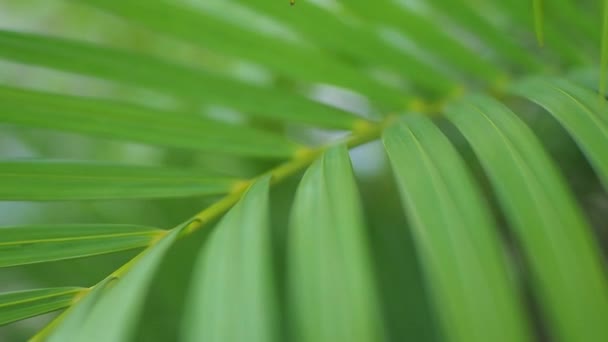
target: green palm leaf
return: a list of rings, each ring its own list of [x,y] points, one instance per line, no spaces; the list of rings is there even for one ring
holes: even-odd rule
[[[469,32],[491,49],[496,54],[496,58],[502,59],[503,62],[521,67],[529,71],[542,69],[544,66],[540,60],[532,53],[516,42],[511,35],[505,35],[497,25],[492,16],[484,15],[484,12],[479,10],[479,4],[473,1],[451,0],[430,0],[435,10],[439,10],[443,14],[452,21],[455,21],[461,27]]]
[[[77,341],[81,340],[94,341],[127,341],[132,339],[139,316],[143,308],[144,302],[153,278],[164,256],[180,234],[183,229],[175,229],[164,238],[136,259],[137,263],[124,277],[115,280],[90,310],[80,326],[72,325],[74,330],[61,332],[70,340]],[[58,323],[60,330],[62,323]]]
[[[536,78],[523,81],[514,86],[513,92],[520,96],[528,98],[546,109],[566,128],[586,154],[596,169],[605,186],[608,188],[608,117],[604,103],[598,101],[597,97],[589,91],[567,81]]]
[[[423,117],[411,116],[386,131],[383,140],[392,163],[394,172],[398,181],[408,217],[435,302],[436,310],[443,324],[446,335],[450,341],[530,341],[530,336],[518,295],[508,275],[494,223],[461,159],[449,142],[429,120]]]
[[[58,94],[37,92],[0,86],[0,121],[30,127],[39,127],[152,144],[156,145],[250,156],[288,158],[294,155],[300,146],[284,138],[246,126],[231,125],[177,112],[163,111],[106,100],[68,96]]]
[[[505,106],[486,97],[477,96],[468,98],[448,108],[447,116],[459,129],[470,143],[488,174],[503,209],[523,249],[534,280],[534,288],[552,329],[560,340],[568,341],[587,340],[602,340],[608,337],[608,328],[602,319],[608,315],[608,289],[605,273],[602,267],[597,247],[591,237],[589,228],[555,168],[530,130]]]
[[[59,224],[55,225],[36,225],[13,227],[0,227],[0,267],[3,267],[60,260],[110,253],[147,246],[156,239],[160,238],[164,234],[163,230],[147,227],[128,225],[107,225],[97,224],[65,225]]]
[[[608,280],[600,246],[605,247],[605,199],[608,188],[608,121],[603,97],[608,59],[608,1],[553,0],[305,1],[266,1],[77,0],[58,2],[0,0],[0,155],[0,202],[0,215],[8,227],[0,229],[0,267],[8,267],[7,287],[26,285],[41,289],[0,295],[0,325],[66,307],[31,341],[128,341],[132,340],[303,341],[528,341],[537,338],[560,341],[608,341]],[[515,114],[532,108],[530,101],[548,110],[572,137],[599,177],[588,177],[587,164],[555,165],[530,129]],[[91,222],[88,200],[105,200],[93,204],[105,222],[133,222],[137,224],[49,224],[56,221]],[[23,340],[35,322],[3,328],[0,339]],[[102,156],[114,161],[117,153],[134,156],[147,167],[87,160]],[[552,152],[560,155],[576,147],[567,140],[554,145],[552,131],[542,131]],[[353,164],[362,177],[357,185],[347,150],[374,140],[377,144],[353,151]],[[139,248],[142,253],[116,269],[122,251]],[[202,172],[221,169],[225,174],[248,175],[244,180]],[[171,231],[146,226],[173,226],[188,214],[192,217]],[[35,150],[40,160],[13,159]],[[139,153],[139,144],[152,145],[151,155]],[[84,282],[89,288],[52,288]],[[25,216],[40,224],[18,225]],[[72,201],[67,203],[30,203],[26,201]]]
[[[378,25],[385,25],[389,24],[400,29],[402,33],[412,38],[418,44],[433,55],[442,65],[450,65],[455,67],[454,69],[474,76],[492,86],[505,77],[496,65],[469,49],[460,41],[446,33],[429,18],[416,11],[392,1],[383,0],[372,2],[362,0],[348,1],[347,6],[359,15],[370,20]],[[437,47],[441,46],[441,53],[437,53]],[[452,56],[447,60],[446,56]]]
[[[70,200],[93,199],[119,199],[179,197],[222,194],[230,192],[238,182],[236,179],[202,176],[196,172],[173,169],[117,165],[89,162],[32,160],[30,161],[0,161],[0,200]]]
[[[298,15],[290,16],[288,23],[286,20],[284,4],[280,2],[258,1],[239,1],[238,3],[287,25],[293,30],[309,40],[314,41],[317,45],[340,55],[346,56],[365,66],[371,65],[384,67],[429,91],[439,94],[448,93],[457,87],[451,75],[443,70],[436,69],[426,60],[417,57],[383,40],[365,21],[345,21],[341,19],[325,7],[312,3],[298,8]],[[366,45],[366,49],[360,49],[358,44]],[[350,43],[355,39],[359,44]],[[312,21],[316,25],[310,25]]]
[[[368,75],[361,74],[358,70],[333,59],[322,51],[304,43],[274,36],[236,25],[228,25],[226,20],[203,9],[167,1],[144,2],[135,0],[121,1],[77,0],[84,3],[120,16],[132,22],[136,22],[162,33],[170,35],[206,49],[210,48],[217,52],[250,60],[270,68],[278,73],[308,82],[325,82],[352,89],[371,96],[375,101],[394,105],[401,103],[398,90],[382,84]],[[257,49],[242,49],[252,42],[256,42]],[[307,68],[296,67],[306,63]],[[231,10],[230,5],[225,5],[226,10]],[[162,20],[171,17],[170,21]]]
[[[30,339],[30,342],[58,342],[70,340],[74,334],[85,321],[95,305],[99,300],[108,288],[108,285],[119,279],[113,276],[109,276],[91,289],[87,291],[86,295],[82,297],[77,301],[77,305],[72,305],[64,311],[43,329]]]
[[[54,288],[30,290],[4,293],[0,293],[0,326],[16,321],[58,310],[69,306],[76,296],[87,289],[72,287],[63,287],[61,288]]]
[[[344,146],[338,146],[327,151],[322,158],[313,164],[303,177],[297,193],[291,217],[288,247],[288,288],[289,308],[293,315],[294,341],[381,341],[384,337],[384,330],[375,286],[371,271],[371,264],[357,190],[348,155]]]
[[[188,309],[182,330],[183,341],[277,341],[277,311],[271,266],[270,235],[268,220],[268,198],[269,178],[265,178],[252,185],[243,198],[222,220],[211,234],[199,254],[188,296]],[[231,323],[239,322],[237,328]]]
[[[180,65],[150,56],[101,46],[93,44],[45,36],[0,30],[0,57],[25,64],[37,65],[58,70],[87,75],[140,87],[156,90],[208,104],[222,104],[249,114],[281,120],[298,122],[339,129],[352,129],[360,119],[336,108],[323,105],[292,93],[252,85],[202,70]]]

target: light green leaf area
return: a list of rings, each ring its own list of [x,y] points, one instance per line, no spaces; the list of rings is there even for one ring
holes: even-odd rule
[[[132,225],[106,224],[58,224],[54,225],[36,225],[12,227],[0,227],[0,267],[46,262],[110,253],[147,246],[152,241],[160,236],[164,231],[159,229]]]
[[[597,341],[608,340],[608,326],[604,323],[608,314],[608,289],[605,272],[602,266],[598,247],[593,240],[588,227],[558,171],[530,129],[505,106],[487,97],[472,96],[450,106],[447,111],[447,116],[466,137],[487,173],[501,205],[523,251],[534,281],[533,287],[547,322],[558,340],[569,341]]]
[[[76,295],[86,289],[74,287],[62,287],[60,288],[52,288],[0,293],[0,326],[13,322],[43,314],[61,309],[70,305]]]
[[[421,13],[391,0],[377,0],[373,2],[365,0],[352,0],[344,3],[347,7],[361,17],[371,21],[377,25],[390,25],[398,28],[400,32],[429,52],[443,64],[452,66],[458,70],[490,83],[496,82],[502,75],[501,69],[482,56],[465,46],[461,42],[450,35],[432,19],[425,16]]]
[[[567,80],[580,86],[594,93],[599,93],[599,71],[597,68],[589,67],[585,68],[578,68],[573,70],[569,72],[564,76]]]
[[[540,8],[534,10],[532,1],[527,0],[525,1],[494,1],[487,7],[499,12],[509,21],[514,25],[525,25],[527,31],[532,31],[532,27],[534,23],[536,14],[541,13],[543,17],[542,21],[543,27],[542,35],[545,46],[562,61],[567,62],[572,65],[587,65],[592,63],[589,53],[585,53],[584,50],[574,44],[569,44],[568,35],[564,33],[563,21],[559,23],[553,20],[548,20],[549,15],[545,16],[544,9]],[[566,20],[570,24],[575,21],[576,11],[570,11]],[[559,0],[543,1],[543,7],[553,7],[554,3]],[[469,5],[473,10],[479,7],[475,0],[468,0]],[[498,24],[504,31],[508,26]],[[584,19],[588,22],[588,16]],[[546,58],[542,59],[546,64]],[[506,34],[503,30],[502,35]]]
[[[192,68],[143,54],[82,42],[33,34],[0,30],[0,58],[26,64],[35,65],[78,74],[91,76],[139,87],[155,90],[202,103],[223,105],[241,111],[245,114],[270,118],[282,121],[310,124],[321,127],[339,129],[352,129],[360,119],[348,112],[313,101],[292,92],[253,85],[196,68]]]
[[[522,341],[531,340],[523,309],[515,287],[508,275],[496,227],[485,204],[464,163],[450,142],[429,119],[419,116],[407,116],[399,123],[385,131],[383,138],[404,203],[405,208],[436,307],[436,312],[450,341]]]
[[[133,166],[77,161],[17,160],[13,161],[0,161],[0,200],[22,201],[75,200],[93,200],[155,198],[169,198],[224,194],[231,191],[237,180],[221,177],[213,177],[202,175],[195,171],[154,167]]]
[[[425,14],[431,20],[436,20],[435,11],[447,16],[466,32],[473,35],[494,52],[496,58],[500,58],[502,63],[510,63],[522,66],[528,70],[538,70],[545,66],[542,61],[524,46],[517,41],[512,35],[506,34],[497,24],[492,15],[488,15],[479,9],[480,4],[473,0],[428,0],[427,3],[431,4],[433,8],[433,12]],[[449,33],[451,26],[445,24],[444,28]]]
[[[231,56],[237,56],[265,66],[278,73],[303,81],[328,83],[355,90],[369,96],[372,101],[384,104],[403,104],[398,90],[380,83],[359,70],[336,59],[313,45],[294,39],[287,39],[256,30],[256,27],[247,27],[233,24],[239,17],[232,10],[237,4],[224,2],[216,2],[190,6],[172,1],[104,0],[77,0],[86,4],[119,16],[132,23],[138,23],[156,31],[213,51]],[[225,17],[218,16],[206,6],[222,7],[221,12],[230,13],[227,17],[233,17],[232,22]],[[251,42],[255,42],[255,48],[243,48],[250,46]],[[258,17],[251,16],[250,20],[259,20]],[[306,64],[306,68],[299,67]]]
[[[595,168],[605,187],[608,188],[608,107],[604,101],[600,101],[597,96],[586,89],[565,80],[538,78],[531,78],[513,85],[512,92],[522,97],[527,98],[541,106],[551,113],[564,127],[572,136]]]
[[[79,326],[71,325],[73,330],[69,331],[63,330],[62,334],[66,335],[68,341],[89,341],[93,342],[118,341],[131,341],[143,309],[145,299],[157,270],[166,253],[176,240],[182,229],[178,228],[173,230],[155,245],[142,253],[132,261],[132,268],[122,277],[113,281],[99,298],[86,317]],[[57,329],[62,329],[60,322]]]
[[[58,130],[169,147],[260,157],[288,158],[294,155],[299,146],[283,137],[246,126],[231,125],[183,113],[165,111],[106,100],[39,92],[0,86],[0,123],[7,123]]]
[[[111,276],[97,284],[75,303],[64,311],[35,335],[30,338],[29,342],[58,342],[69,341],[74,332],[83,324],[95,305],[105,292],[110,284],[118,278]]]
[[[313,42],[317,45],[340,56],[344,56],[353,61],[364,70],[368,67],[380,67],[418,86],[436,94],[446,94],[454,90],[457,86],[453,76],[443,68],[437,68],[425,58],[421,58],[387,41],[367,21],[361,20],[342,20],[351,14],[333,12],[330,6],[324,6],[319,3],[309,2],[295,8],[291,15],[286,10],[283,2],[279,1],[251,0],[246,1],[238,0],[239,4],[265,15],[288,27],[308,41]]]
[[[203,246],[195,263],[193,276],[187,298],[187,307],[182,327],[181,333],[183,341],[253,341],[266,342],[277,341],[278,331],[277,299],[271,266],[271,232],[268,220],[268,205],[269,177],[265,177],[251,186],[239,203],[232,208],[213,231]]]
[[[287,269],[288,273],[288,305],[293,321],[293,341],[350,341],[382,341],[385,337],[379,302],[373,274],[361,205],[347,149],[341,145],[329,150],[307,170],[299,186],[293,206],[289,232]]]

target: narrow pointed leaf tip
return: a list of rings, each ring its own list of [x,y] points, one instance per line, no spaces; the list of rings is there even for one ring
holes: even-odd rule
[[[223,218],[202,247],[194,265],[194,273],[187,297],[189,302],[181,331],[182,341],[216,341],[237,342],[241,341],[266,342],[278,341],[277,326],[278,315],[276,294],[272,269],[272,259],[271,230],[269,225],[268,208],[269,177],[264,177],[250,187],[242,198]]]
[[[442,324],[446,336],[450,336],[451,341],[471,342],[500,341],[531,341],[525,313],[520,304],[519,293],[509,277],[497,228],[465,164],[449,141],[429,119],[412,114],[384,132],[383,141],[391,162],[417,248],[436,307],[436,312]]]
[[[61,288],[54,288],[30,290],[14,292],[0,293],[0,326],[24,319],[37,316],[64,308],[70,305],[77,295],[86,289],[74,287],[63,287]]]
[[[36,225],[0,228],[0,267],[4,267],[77,258],[110,253],[144,247],[148,245],[153,241],[163,235],[165,231],[159,229],[139,226],[125,225],[84,224],[80,225],[71,224],[67,225],[55,224],[57,225]]]
[[[23,201],[72,200],[98,200],[152,198],[169,198],[224,194],[230,192],[238,180],[221,177],[215,177],[205,176],[196,171],[155,167],[148,167],[92,162],[72,161],[34,160],[16,160],[12,161],[0,161],[0,200]]]
[[[329,150],[307,170],[298,188],[291,215],[288,246],[288,295],[289,307],[293,315],[294,333],[293,340],[328,342],[382,341],[385,337],[380,305],[371,263],[361,204],[346,146],[338,146]]]

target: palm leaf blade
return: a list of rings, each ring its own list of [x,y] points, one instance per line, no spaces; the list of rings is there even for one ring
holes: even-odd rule
[[[97,302],[102,296],[110,283],[118,279],[112,276],[103,280],[91,289],[87,291],[85,296],[69,307],[43,328],[30,338],[30,342],[59,342],[68,340],[73,337],[74,332],[83,324]]]
[[[608,119],[605,108],[591,92],[567,81],[536,78],[528,79],[516,84],[513,88],[513,92],[519,96],[527,98],[541,106],[551,113],[570,133],[585,153],[597,171],[599,176],[603,180],[604,186],[608,188]]]
[[[126,341],[132,339],[144,302],[154,276],[164,256],[183,230],[179,228],[172,231],[155,245],[133,260],[135,264],[123,277],[115,280],[111,287],[104,291],[81,324],[77,326],[71,325],[76,330],[61,332],[69,336],[68,340],[107,341]],[[57,326],[61,330],[61,321]]]
[[[112,101],[24,90],[15,88],[0,87],[0,122],[48,129],[52,129],[164,146],[250,156],[288,158],[294,154],[299,146],[286,139],[268,132],[259,131],[250,127],[231,125],[177,112],[164,111]]]
[[[608,290],[597,247],[592,239],[588,228],[558,172],[530,130],[507,108],[494,100],[478,96],[466,99],[450,107],[446,114],[468,140],[489,176],[499,200],[522,247],[530,267],[537,296],[549,324],[557,336],[564,340],[602,340],[608,337],[608,330],[601,317],[608,315]]]
[[[416,242],[437,308],[437,312],[449,341],[521,341],[530,340],[527,324],[515,289],[508,276],[495,226],[463,162],[449,142],[429,120],[423,117],[410,116],[386,131],[383,137],[384,143],[392,163]]]
[[[73,287],[63,287],[61,288],[54,288],[30,290],[4,293],[0,293],[0,326],[20,320],[36,316],[61,309],[70,305],[74,298],[85,289]]]
[[[139,226],[111,224],[113,225],[94,224],[72,225],[61,225],[38,225],[0,228],[0,267],[4,267],[61,260],[111,253],[119,251],[138,248],[147,246],[155,239],[161,236],[164,231],[158,229]]]
[[[230,192],[237,181],[227,178],[200,176],[196,172],[174,169],[107,164],[87,162],[31,160],[29,161],[0,161],[0,200],[33,200],[37,201],[56,200],[113,199],[160,198],[183,197],[205,195],[216,195]]]
[[[189,301],[186,318],[182,328],[183,340],[188,341],[275,341],[277,336],[276,323],[277,318],[271,271],[270,234],[268,219],[268,198],[269,178],[265,178],[253,184],[239,203],[231,209],[214,230],[201,251],[195,265],[195,270],[190,288]],[[231,324],[239,321],[238,325]]]
[[[188,67],[147,55],[71,40],[4,30],[0,30],[0,57],[25,64],[37,65],[58,70],[96,77],[130,85],[159,91],[207,104],[221,104],[241,111],[246,114],[261,116],[284,121],[312,124],[327,128],[348,129],[355,127],[358,119],[347,112],[309,100],[299,95],[277,89],[273,90],[239,81],[197,68]]]
[[[348,6],[361,16],[370,20],[376,24],[389,25],[399,28],[401,32],[422,46],[443,64],[450,65],[458,69],[471,74],[491,84],[495,82],[501,77],[499,68],[463,45],[457,40],[445,33],[441,27],[436,25],[433,20],[404,6],[389,0],[377,1],[373,3],[364,0],[348,1]]]
[[[287,22],[285,15],[285,8],[281,2],[256,1],[239,1],[240,4],[268,16],[289,27],[304,37],[318,45],[339,55],[346,56],[362,65],[368,65],[381,66],[421,87],[437,94],[446,94],[458,87],[451,76],[443,70],[436,69],[426,60],[401,49],[381,38],[367,23],[362,21],[350,22],[342,20],[326,7],[311,3],[298,9],[298,15],[291,16]],[[355,39],[359,44],[350,44]],[[365,49],[358,48],[366,45]]]
[[[248,59],[281,74],[309,82],[321,82],[333,84],[358,91],[371,97],[375,101],[392,104],[399,103],[400,95],[396,89],[385,86],[355,69],[330,57],[316,48],[304,44],[262,33],[254,29],[241,27],[223,20],[207,10],[167,1],[144,2],[136,1],[119,1],[79,0],[86,4],[119,16],[130,22],[137,23],[161,33],[163,33],[215,52]],[[252,42],[256,42],[256,49],[243,49]],[[227,5],[225,10],[229,11],[231,7]],[[167,16],[173,19],[166,22]],[[305,64],[306,68],[296,67]]]
[[[293,315],[294,336],[297,341],[375,341],[383,339],[383,327],[378,299],[372,274],[363,220],[356,187],[347,151],[343,145],[327,150],[324,156],[309,168],[300,184],[292,212],[288,245],[288,298]]]

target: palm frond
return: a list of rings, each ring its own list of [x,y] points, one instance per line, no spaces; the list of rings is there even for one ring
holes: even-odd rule
[[[277,319],[278,299],[274,290],[271,253],[271,231],[268,222],[268,204],[269,178],[265,177],[248,189],[242,200],[230,210],[211,234],[208,241],[201,250],[194,266],[195,271],[187,298],[190,302],[182,328],[182,339],[186,341],[197,341],[201,339],[217,341],[278,341]],[[238,327],[231,324],[235,320],[239,322]]]
[[[505,106],[487,97],[475,96],[454,104],[447,112],[447,116],[459,129],[471,144],[488,175],[514,232],[520,242],[530,267],[537,296],[557,337],[564,340],[601,339],[608,336],[608,331],[599,318],[608,313],[608,285],[597,245],[591,236],[589,227],[582,215],[564,181],[532,132]],[[577,317],[599,317],[583,322]]]
[[[481,200],[477,189],[460,158],[449,142],[429,120],[423,117],[409,116],[402,123],[388,129],[384,136],[384,143],[392,163],[423,266],[427,275],[438,315],[448,336],[455,341],[486,341],[490,340],[523,341],[530,340],[530,333],[523,310],[517,299],[518,293],[508,274],[496,228],[490,216],[487,206]],[[476,274],[476,277],[463,277],[464,274]]]
[[[74,0],[48,6],[63,19],[82,16],[80,24],[56,24],[25,29],[9,23],[0,30],[0,131],[0,199],[32,210],[25,215],[8,215],[0,231],[0,267],[14,266],[6,272],[49,273],[64,266],[72,273],[92,272],[97,282],[86,287],[62,287],[72,278],[50,284],[31,276],[38,289],[0,294],[0,325],[67,308],[33,337],[33,341],[128,341],[137,339],[236,341],[383,341],[418,338],[394,327],[401,318],[386,301],[401,303],[415,294],[383,291],[381,272],[397,272],[395,280],[419,275],[401,270],[401,265],[420,265],[423,276],[410,282],[424,284],[430,300],[413,301],[411,312],[432,312],[430,340],[465,341],[528,341],[542,335],[557,341],[608,341],[608,283],[602,255],[605,237],[592,224],[602,227],[606,213],[592,208],[589,198],[605,200],[608,187],[608,117],[604,98],[608,59],[608,2],[436,0],[409,2],[395,0],[309,1],[262,1]],[[110,274],[71,268],[72,260],[131,250],[144,250]],[[372,141],[382,141],[403,205],[385,202],[393,192],[386,184],[381,148],[372,153],[347,151]],[[44,71],[59,74],[73,86],[86,88],[81,77],[104,82],[106,90],[76,91],[45,78]],[[405,214],[407,229],[384,230],[384,224],[367,222],[367,211],[381,208],[395,211],[384,219],[387,226],[403,225],[396,217]],[[145,166],[135,165],[125,143],[155,147]],[[413,236],[412,253],[373,250],[398,246],[373,240],[374,236],[406,240]],[[69,203],[72,223],[49,213],[57,200]],[[566,156],[543,139],[550,135],[573,154]],[[553,123],[559,133],[543,131],[540,121]],[[92,36],[73,27],[92,27],[98,36]],[[298,185],[280,184],[303,173]],[[357,180],[354,172],[359,167],[369,173]],[[175,244],[181,238],[193,242],[191,247]],[[90,146],[73,146],[84,137]],[[158,312],[179,318],[166,321]]]
[[[64,287],[60,288],[54,288],[30,290],[12,292],[4,293],[0,293],[0,325],[2,325],[27,318],[47,313],[67,307],[71,304],[76,296],[82,293],[86,289],[71,287]]]
[[[239,180],[224,177],[210,176],[202,176],[197,172],[175,169],[111,164],[77,161],[35,160],[12,160],[8,161],[0,161],[0,200],[27,200],[31,201],[52,200],[74,200],[130,198],[150,198],[179,197],[201,195],[215,195],[229,193],[239,184]]]
[[[161,237],[165,232],[159,229],[139,226],[121,225],[95,225],[89,224],[73,225],[45,225],[6,227],[2,227],[2,234],[0,238],[0,267],[20,265],[83,257],[93,255],[111,253],[119,251],[144,247]]]
[[[288,245],[288,303],[293,319],[293,339],[309,341],[332,341],[339,340],[362,341],[383,340],[384,332],[371,266],[358,195],[347,152],[343,145],[329,150],[306,171],[297,192],[291,218]]]

